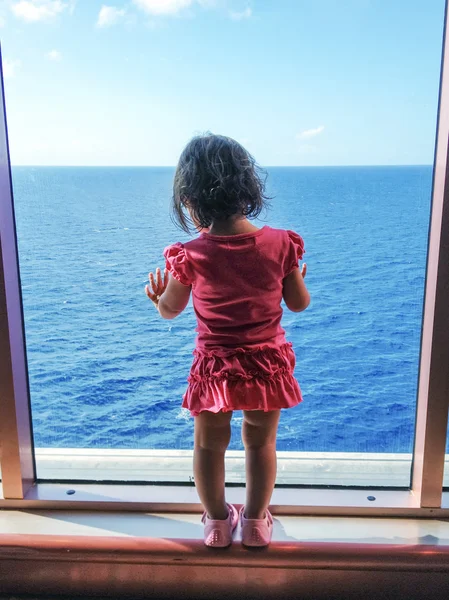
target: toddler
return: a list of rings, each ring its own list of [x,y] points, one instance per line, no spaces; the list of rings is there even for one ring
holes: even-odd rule
[[[303,311],[309,305],[310,297],[304,282],[306,263],[299,267],[304,251],[303,239],[295,232],[266,227],[258,228],[249,220],[259,215],[267,200],[262,172],[251,155],[235,140],[223,136],[207,134],[194,138],[182,152],[174,179],[172,209],[176,222],[187,232],[196,231],[199,235],[185,244],[176,243],[165,249],[166,269],[150,273],[146,293],[164,319],[173,319],[185,309],[192,293],[198,333],[194,358],[183,403],[194,418],[194,480],[203,507],[204,539],[206,546],[225,547],[231,544],[234,531],[240,519],[242,542],[245,546],[267,546],[271,540],[273,520],[268,508],[276,479],[276,435],[281,409],[295,406],[302,400],[299,386],[294,376],[295,354],[281,326],[282,300],[293,313]],[[225,500],[225,453],[231,437],[230,421],[234,410],[243,410],[242,436],[246,460],[246,502],[239,512]]]

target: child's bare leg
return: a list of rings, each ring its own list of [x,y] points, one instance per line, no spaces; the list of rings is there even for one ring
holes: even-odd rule
[[[245,517],[249,519],[262,519],[269,505],[275,482],[277,466],[276,453],[276,437],[280,411],[244,411],[244,417],[242,431],[242,437],[246,453],[246,494]]]
[[[225,452],[229,444],[231,433],[230,424],[233,412],[221,413],[214,413],[204,411],[195,417],[194,475],[196,488],[202,503],[210,519],[226,519],[228,515],[228,510],[225,499]]]

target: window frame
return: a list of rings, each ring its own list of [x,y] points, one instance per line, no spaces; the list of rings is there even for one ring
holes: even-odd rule
[[[449,402],[449,178],[449,83],[448,4],[446,0],[432,189],[432,195],[422,327],[415,431],[410,490],[363,489],[275,488],[271,506],[276,514],[307,514],[393,516],[449,516],[449,493],[443,493],[443,481]],[[36,472],[22,299],[3,81],[0,50],[0,108],[4,109],[0,123],[0,442],[2,477],[0,488],[0,508],[52,508],[118,510],[185,511],[198,512],[201,508],[194,487],[182,485],[152,485],[76,483],[72,485],[42,482],[37,479]],[[229,487],[230,502],[243,503],[243,487]]]

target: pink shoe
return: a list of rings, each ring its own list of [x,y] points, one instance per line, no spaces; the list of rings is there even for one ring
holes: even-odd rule
[[[202,517],[202,521],[204,525],[204,542],[206,546],[212,547],[223,548],[227,547],[232,543],[233,535],[238,523],[238,513],[236,508],[232,504],[227,504],[229,511],[227,519],[221,520],[214,520],[209,518],[205,511]]]
[[[263,547],[269,545],[272,536],[273,524],[273,519],[271,514],[267,508],[264,519],[247,519],[244,515],[244,507],[242,507],[240,511],[241,531],[242,544],[248,547]]]

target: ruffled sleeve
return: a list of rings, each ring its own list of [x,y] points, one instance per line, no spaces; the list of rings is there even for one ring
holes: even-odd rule
[[[302,259],[305,252],[304,247],[304,241],[302,237],[298,234],[292,231],[286,231],[288,238],[288,243],[285,262],[284,263],[284,277],[290,274],[293,270],[299,266],[299,262],[298,261]]]
[[[193,278],[191,270],[185,250],[184,245],[179,242],[165,248],[164,255],[166,262],[166,267],[174,278],[184,285],[189,286],[193,284]]]

